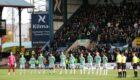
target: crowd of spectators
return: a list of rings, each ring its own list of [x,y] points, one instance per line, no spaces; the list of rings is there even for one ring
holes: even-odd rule
[[[138,36],[139,36],[140,30],[140,7],[139,5],[140,3],[136,3],[130,2],[128,3],[121,3],[121,4],[117,6],[110,4],[101,4],[94,6],[96,5],[83,5],[72,17],[68,22],[66,27],[65,25],[61,30],[60,30],[58,34],[56,34],[54,40],[55,40],[53,46],[57,47],[64,46],[68,43],[71,43],[77,40],[78,39],[90,39],[96,42],[106,44],[120,43],[131,44],[134,38]]]

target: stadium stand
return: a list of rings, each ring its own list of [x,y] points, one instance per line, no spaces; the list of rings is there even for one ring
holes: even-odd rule
[[[140,23],[139,18],[139,11],[140,7],[139,6],[138,7],[139,3],[126,3],[128,4],[117,6],[115,6],[111,4],[100,5],[96,6],[92,5],[83,5],[76,13],[68,23],[67,26],[63,27],[63,28],[60,32],[60,34],[56,35],[55,40],[59,40],[57,42],[61,44],[65,45],[66,42],[73,42],[77,39],[87,39],[85,38],[91,39],[100,43],[131,43],[134,38],[138,36],[139,36],[139,27]]]
[[[140,8],[139,3],[127,2],[129,3],[122,3],[118,6],[111,4],[107,4],[89,5],[82,5],[72,16],[68,21],[67,26],[62,26],[61,30],[55,35],[54,41],[50,43],[51,45],[51,47],[56,48],[53,50],[55,50],[59,47],[69,46],[78,39],[89,39],[98,44],[97,48],[104,48],[106,49],[106,53],[108,53],[112,54],[114,51],[109,50],[111,49],[109,45],[113,45],[122,46],[128,44],[130,49],[126,50],[120,50],[127,53],[131,53],[134,49],[134,51],[139,51],[139,50],[131,48],[131,44],[134,39],[139,36],[140,30]],[[100,45],[105,45],[102,47],[98,47]],[[110,59],[111,61],[112,57],[110,54]],[[127,55],[130,56],[130,54]],[[130,61],[130,59],[127,60]],[[113,59],[112,61],[114,61]]]

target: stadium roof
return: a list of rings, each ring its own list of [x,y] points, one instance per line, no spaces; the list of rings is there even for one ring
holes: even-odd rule
[[[2,43],[2,48],[6,48],[10,47],[19,46],[19,42],[8,42],[3,44]],[[31,42],[22,42],[22,45],[20,46],[24,46],[26,48],[32,48],[32,46]]]
[[[27,2],[23,0],[0,0],[0,7],[12,7],[25,8],[33,8],[34,6]]]

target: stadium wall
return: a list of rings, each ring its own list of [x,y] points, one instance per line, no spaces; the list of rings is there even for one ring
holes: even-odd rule
[[[53,24],[54,28],[54,34],[63,24],[63,22],[61,21],[53,21],[54,26]]]
[[[66,50],[69,51],[72,49],[76,48],[78,46],[83,46],[87,48],[89,48],[90,44],[90,40],[88,39],[79,39],[81,40],[77,40]]]
[[[77,11],[77,10],[82,4],[82,0],[67,0],[67,14],[68,20],[70,18],[75,11]],[[63,21],[53,21],[54,28],[54,32],[55,32],[63,25]]]
[[[81,6],[82,2],[82,0],[67,0],[67,6],[68,14],[68,18],[70,18],[73,13]]]

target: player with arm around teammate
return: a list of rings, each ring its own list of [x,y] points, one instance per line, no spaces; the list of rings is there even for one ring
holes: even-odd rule
[[[96,52],[95,61],[96,71],[96,75],[98,75],[99,70],[100,72],[100,76],[101,74],[101,57],[99,56],[99,52]]]
[[[62,74],[64,68],[65,71],[65,74],[67,74],[66,63],[66,57],[63,52],[62,52],[60,56],[60,68],[61,66],[60,74]]]
[[[29,62],[30,66],[31,69],[36,69],[35,68],[35,66],[36,60],[33,54],[32,57],[31,57]],[[31,70],[31,74],[32,74],[32,70]],[[34,72],[36,72],[35,70]]]
[[[108,59],[106,55],[105,54],[104,52],[102,59],[103,61],[103,67],[104,75],[107,75],[108,73],[107,65],[108,61]]]
[[[72,75],[72,70],[75,75],[75,58],[71,53],[69,59],[69,64],[71,72],[70,72]]]
[[[19,62],[20,62],[20,76],[22,73],[24,69],[24,75],[25,73],[25,68],[26,60],[24,56],[25,55],[21,55]]]
[[[41,70],[43,74],[44,72],[45,74],[45,69],[44,71],[45,67],[44,63],[45,59],[42,53],[40,53],[40,56],[38,58],[38,62],[39,66],[38,64],[39,69],[38,73],[40,74]]]
[[[89,52],[87,57],[88,65],[88,73],[89,75],[91,70],[93,75],[94,72],[93,71],[93,58]]]
[[[52,70],[53,68],[53,73],[55,73],[55,63],[54,65],[55,61],[55,58],[51,53],[49,57],[48,56],[49,66],[50,72],[48,73],[52,73],[51,69]]]
[[[85,73],[85,57],[84,59],[82,52],[80,55],[80,73],[82,74],[84,70],[84,75]]]

